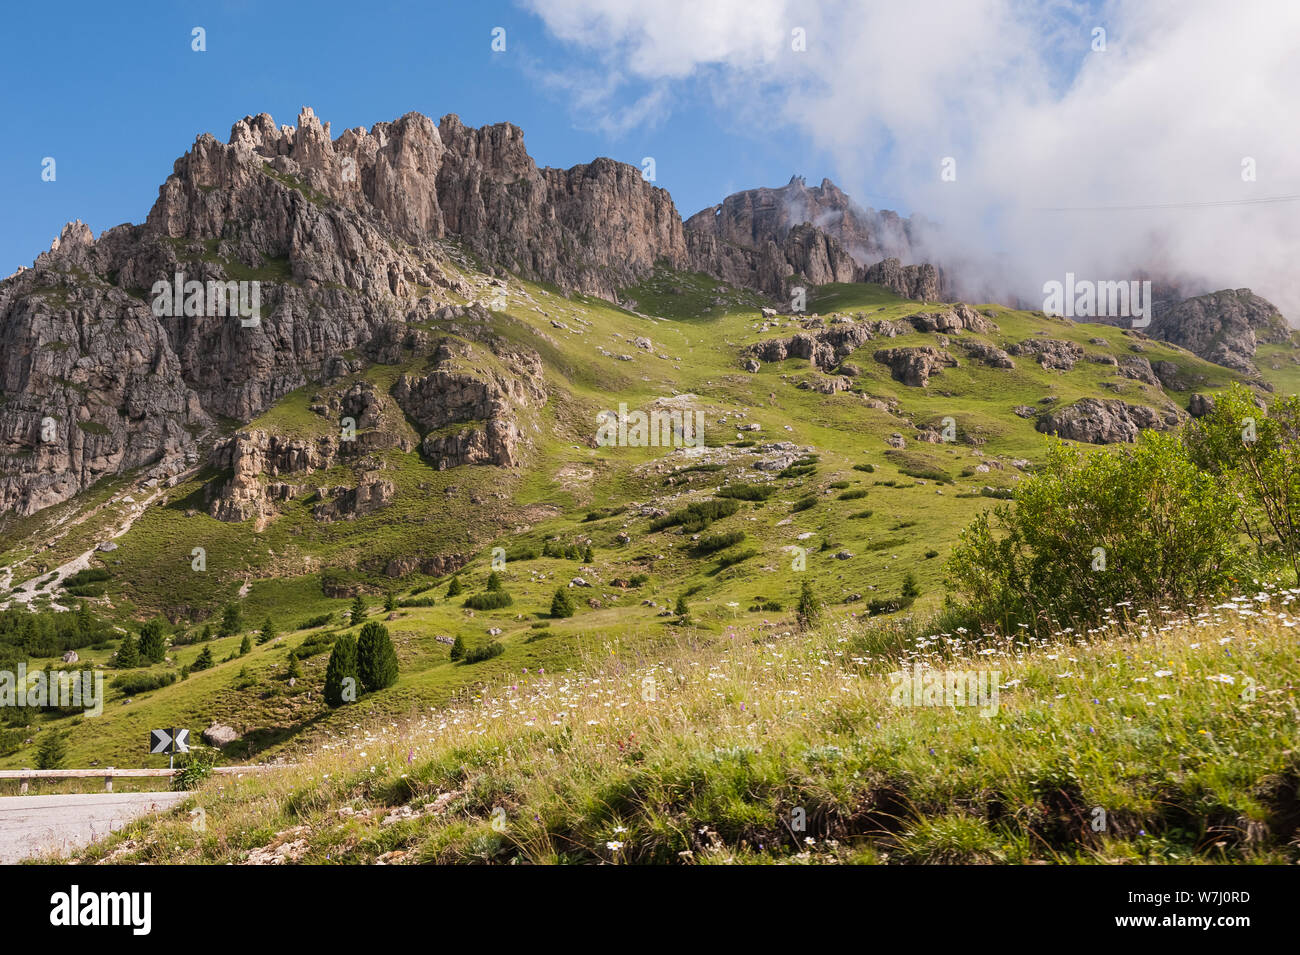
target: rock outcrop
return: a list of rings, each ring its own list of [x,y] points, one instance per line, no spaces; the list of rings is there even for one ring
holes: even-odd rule
[[[1186,414],[1176,410],[1161,412],[1148,406],[1130,404],[1118,399],[1083,398],[1071,404],[1040,416],[1036,424],[1037,430],[1067,439],[1097,444],[1132,442],[1136,440],[1141,430],[1165,430],[1175,427],[1186,419]]]
[[[945,350],[931,346],[916,346],[878,350],[872,355],[876,361],[886,365],[890,368],[891,376],[896,380],[913,387],[923,387],[927,385],[931,376],[940,373],[943,367],[957,367],[958,361]]]
[[[1292,332],[1276,306],[1247,289],[1218,291],[1185,299],[1156,317],[1145,331],[1149,336],[1178,345],[1207,360],[1250,375],[1259,373],[1254,361],[1258,343],[1282,344],[1292,340]]]

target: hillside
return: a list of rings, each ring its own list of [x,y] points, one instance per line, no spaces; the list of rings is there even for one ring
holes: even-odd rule
[[[1169,430],[1204,412],[1230,383],[1293,388],[1295,362],[1279,336],[1259,368],[1233,370],[1127,328],[1082,324],[997,305],[917,300],[875,281],[817,282],[844,251],[832,235],[781,219],[782,244],[743,246],[682,223],[670,198],[627,166],[604,159],[568,170],[538,169],[510,124],[471,130],[450,115],[437,124],[417,114],[336,137],[307,109],[296,127],[277,127],[266,114],[237,121],[226,144],[205,133],[175,166],[146,222],[100,234],[74,223],[34,267],[0,283],[0,462],[0,634],[6,661],[55,670],[66,649],[109,680],[103,716],[6,709],[0,766],[32,765],[43,733],[66,732],[68,765],[158,765],[140,751],[149,728],[226,726],[225,760],[297,759],[358,724],[463,700],[525,672],[560,672],[599,657],[639,661],[687,640],[760,639],[791,630],[802,585],[809,580],[835,623],[940,611],[945,599],[944,566],[960,531],[1042,463],[1049,434],[1096,445],[1132,443],[1142,429]],[[327,660],[339,636],[359,631],[349,612],[356,598],[391,631],[401,671],[396,684],[334,711],[321,698]],[[260,321],[161,310],[152,288],[179,273],[204,280],[260,283]],[[114,669],[124,636],[156,618],[170,643],[159,663]],[[660,442],[601,438],[621,409],[661,416]],[[56,638],[55,612],[77,608],[109,627]],[[512,602],[474,610],[494,571]],[[573,616],[550,613],[558,589],[571,596]],[[699,422],[699,442],[672,435],[685,421]],[[457,640],[479,661],[452,660]],[[807,291],[801,311],[786,293]],[[848,200],[826,183],[818,195]]]
[[[188,803],[164,817],[135,825],[81,855],[81,861],[124,863],[572,863],[793,864],[1297,862],[1297,803],[1296,642],[1288,595],[1260,593],[1187,618],[1126,619],[1123,609],[1084,640],[1065,633],[1035,644],[884,626],[831,625],[815,632],[771,631],[758,639],[690,631],[632,665],[594,649],[574,669],[520,672],[453,706],[399,720],[367,720],[288,771],[201,788]],[[994,671],[1002,692],[975,705],[897,706],[900,664],[911,683],[914,672]]]

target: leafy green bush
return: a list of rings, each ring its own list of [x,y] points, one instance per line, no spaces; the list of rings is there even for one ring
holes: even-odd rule
[[[1196,467],[1178,437],[1148,431],[1136,448],[1088,451],[1053,441],[1042,469],[1020,481],[1014,503],[1002,504],[981,515],[963,531],[948,565],[950,587],[984,625],[1007,628],[1021,622],[1039,633],[1094,620],[1121,601],[1181,606],[1199,597],[1220,593],[1243,568],[1243,554],[1237,542],[1236,503],[1221,493],[1214,477]]]
[[[716,571],[718,572],[758,555],[758,551],[753,548],[746,548],[744,549],[720,556]]]
[[[867,490],[859,488],[845,491],[838,495],[838,499],[844,501],[860,499],[867,496]]]
[[[794,514],[811,508],[816,505],[817,499],[815,495],[808,494],[795,502],[791,509]]]

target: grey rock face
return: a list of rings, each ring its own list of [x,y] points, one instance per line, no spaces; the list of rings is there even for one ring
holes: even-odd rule
[[[1145,332],[1152,337],[1179,345],[1207,360],[1247,374],[1256,374],[1255,356],[1258,342],[1280,344],[1291,340],[1291,332],[1276,306],[1247,289],[1219,291],[1186,299],[1165,313],[1155,317]]]
[[[1085,398],[1059,409],[1042,415],[1037,422],[1037,430],[1064,438],[1096,444],[1104,444],[1136,441],[1140,430],[1165,430],[1176,426],[1187,417],[1181,411],[1171,410],[1161,413],[1147,406],[1130,404],[1118,399]]]
[[[1083,348],[1076,343],[1062,340],[1034,338],[1023,341],[1010,349],[1011,354],[1034,357],[1044,369],[1071,370],[1077,362],[1083,358]]]
[[[927,385],[930,377],[941,372],[942,367],[955,367],[958,363],[956,359],[944,350],[930,346],[918,346],[877,350],[873,356],[875,360],[888,366],[894,379],[912,387],[923,387]]]

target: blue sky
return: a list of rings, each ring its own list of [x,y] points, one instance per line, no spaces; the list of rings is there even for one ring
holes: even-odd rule
[[[294,123],[300,106],[308,105],[338,133],[348,127],[390,120],[414,109],[435,118],[454,112],[472,126],[509,120],[523,128],[530,153],[539,164],[566,167],[602,155],[639,165],[643,156],[655,156],[658,184],[670,190],[684,218],[739,188],[782,184],[796,171],[816,182],[833,171],[806,140],[754,135],[687,82],[668,115],[628,131],[601,132],[599,117],[576,106],[574,92],[547,87],[544,75],[593,69],[584,51],[556,40],[537,16],[511,3],[275,2],[170,2],[27,4],[8,5],[0,45],[0,102],[7,132],[0,149],[0,276],[32,262],[66,222],[80,217],[98,234],[113,225],[144,220],[174,162],[203,131],[226,141],[231,124],[248,113],[269,112],[278,123]],[[631,81],[610,94],[613,102],[636,102],[645,84]],[[191,29],[205,27],[207,52],[191,51]],[[506,53],[491,52],[491,30],[506,28]],[[44,156],[56,159],[56,181],[40,179]]]

